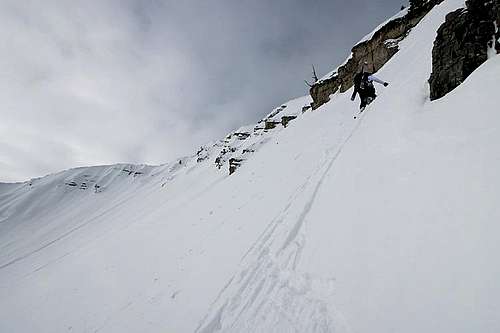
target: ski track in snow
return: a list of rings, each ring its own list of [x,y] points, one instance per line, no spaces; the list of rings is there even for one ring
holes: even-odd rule
[[[200,333],[245,331],[267,331],[271,328],[277,331],[289,330],[296,332],[331,332],[339,330],[348,331],[346,325],[327,299],[314,294],[313,288],[319,287],[321,293],[328,294],[332,292],[332,281],[323,281],[295,271],[305,242],[301,234],[307,218],[325,178],[335,164],[343,149],[361,125],[364,114],[356,122],[341,144],[332,147],[327,150],[327,157],[295,192],[280,214],[272,220],[263,233],[242,258],[240,272],[233,276],[219,294],[212,307],[214,309],[202,321],[196,331]],[[298,216],[293,211],[301,202],[305,202]],[[223,300],[223,304],[218,304]]]

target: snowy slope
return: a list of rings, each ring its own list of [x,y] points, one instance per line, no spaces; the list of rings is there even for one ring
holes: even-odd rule
[[[297,100],[284,109],[299,117],[285,128],[254,132],[247,143],[260,147],[231,177],[214,166],[214,158],[225,143],[215,143],[191,158],[158,167],[120,165],[70,170],[27,183],[0,186],[0,332],[462,332],[500,332],[500,295],[498,255],[500,248],[500,209],[497,204],[500,184],[499,118],[494,91],[500,72],[500,56],[493,57],[471,75],[462,85],[440,100],[429,103],[427,83],[431,68],[431,52],[435,33],[447,13],[463,5],[463,1],[447,0],[431,11],[400,45],[400,50],[377,75],[391,83],[386,89],[379,87],[379,97],[359,120],[352,119],[358,105],[349,100],[350,92],[334,96],[330,102],[313,112],[297,112],[308,98]],[[235,154],[245,149],[238,145]]]

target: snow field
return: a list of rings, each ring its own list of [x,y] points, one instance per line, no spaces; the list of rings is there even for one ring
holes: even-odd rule
[[[31,190],[27,184],[0,186],[0,332],[420,332],[499,332],[500,266],[498,262],[500,210],[497,206],[500,158],[496,87],[500,70],[500,57],[492,57],[460,86],[441,100],[429,103],[427,83],[431,68],[431,52],[435,34],[447,13],[463,5],[463,1],[447,0],[431,11],[400,45],[400,50],[377,75],[391,84],[386,88],[376,86],[379,96],[356,121],[352,117],[358,106],[349,100],[350,92],[333,96],[330,102],[313,112],[300,113],[301,102],[291,103],[288,110],[299,117],[266,141],[231,177],[215,168],[212,160],[144,169],[141,175],[124,174],[122,166],[72,170],[36,181]],[[101,193],[55,185],[89,174],[105,187]]]

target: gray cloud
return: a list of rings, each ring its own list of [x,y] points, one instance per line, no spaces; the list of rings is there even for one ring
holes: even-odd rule
[[[353,44],[376,25],[399,9],[401,1],[386,0],[318,1],[283,0],[269,1],[252,0],[187,1],[26,1],[4,0],[0,5],[0,100],[2,120],[0,124],[0,181],[21,180],[76,166],[125,162],[158,164],[191,153],[197,146],[221,137],[227,132],[242,125],[254,122],[283,101],[308,93],[302,79],[310,78],[310,64],[314,63],[322,75],[344,60]]]

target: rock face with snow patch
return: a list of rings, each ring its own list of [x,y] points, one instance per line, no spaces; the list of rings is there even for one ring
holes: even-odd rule
[[[466,2],[467,8],[457,10],[447,15],[445,23],[439,28],[433,50],[433,69],[429,80],[430,88],[430,99],[434,100],[442,97],[462,83],[472,72],[488,59],[488,48],[495,48],[497,53],[500,52],[500,45],[498,41],[500,34],[495,28],[495,20],[500,26],[500,1],[471,0]]]
[[[221,146],[218,154],[214,161],[216,166],[220,169],[224,166],[229,166],[229,174],[233,174],[248,158],[265,144],[280,131],[285,128],[302,113],[305,106],[309,104],[310,100],[309,96],[305,96],[291,101],[276,108],[272,112],[262,119],[254,126],[245,126],[229,134],[220,143]]]
[[[339,67],[337,71],[333,73],[331,77],[317,82],[310,88],[310,94],[313,99],[312,108],[315,109],[326,103],[330,100],[329,96],[337,91],[344,92],[353,87],[353,77],[360,69],[364,62],[369,63],[364,69],[371,72],[376,72],[390,59],[398,52],[398,43],[405,38],[411,29],[416,26],[425,15],[436,5],[444,0],[432,0],[417,9],[410,11],[405,15],[392,20],[385,24],[377,31],[373,35],[370,39],[360,42],[352,48],[352,55],[345,64]]]

